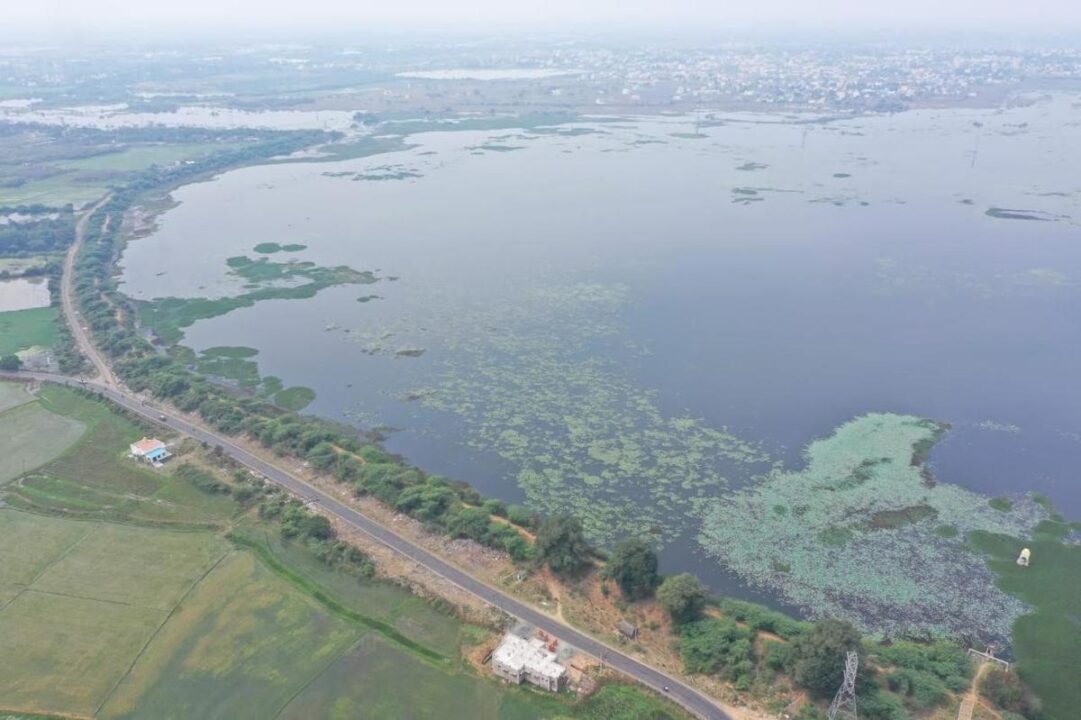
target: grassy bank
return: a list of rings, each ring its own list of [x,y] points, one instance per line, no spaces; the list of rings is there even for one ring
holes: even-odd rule
[[[1081,704],[1081,685],[1077,681],[1081,674],[1081,545],[1063,542],[1070,532],[1081,529],[1081,524],[1048,521],[1041,524],[1030,540],[1021,540],[1004,534],[972,533],[968,540],[988,557],[988,564],[997,575],[999,588],[1031,604],[1033,612],[1017,619],[1013,626],[1012,645],[1017,661],[1016,670],[1041,699],[1048,720],[1067,720],[1076,716]],[[1032,561],[1029,567],[1017,566],[1016,559],[1023,546],[1032,549]]]

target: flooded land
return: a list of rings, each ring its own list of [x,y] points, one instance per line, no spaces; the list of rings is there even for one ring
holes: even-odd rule
[[[131,241],[122,258],[122,291],[139,302],[144,324],[190,349],[204,371],[270,397],[290,387],[292,406],[387,433],[387,446],[429,471],[468,481],[485,493],[547,512],[573,512],[600,543],[639,533],[658,538],[665,572],[693,569],[717,589],[819,614],[842,613],[868,628],[893,633],[915,625],[1004,637],[1023,604],[993,589],[972,603],[965,585],[992,586],[990,571],[963,539],[969,531],[1026,535],[1054,506],[1071,519],[1081,518],[1081,406],[1075,361],[1081,341],[1075,310],[1081,289],[1080,97],[1065,92],[1009,109],[930,109],[842,118],[752,113],[584,118],[568,123],[400,123],[385,152],[354,159],[252,166],[178,189],[150,235]]]

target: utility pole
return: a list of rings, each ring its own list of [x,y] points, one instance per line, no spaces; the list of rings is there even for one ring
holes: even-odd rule
[[[858,655],[856,651],[848,651],[846,657],[844,679],[833,700],[828,712],[828,720],[858,720],[856,708],[855,683],[858,666]]]

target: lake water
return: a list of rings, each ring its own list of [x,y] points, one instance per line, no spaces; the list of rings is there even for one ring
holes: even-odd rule
[[[185,343],[198,350],[225,344],[255,347],[260,371],[318,392],[310,412],[392,430],[387,445],[430,471],[469,481],[485,493],[550,511],[573,510],[602,539],[642,530],[665,541],[664,570],[693,569],[717,587],[731,589],[737,582],[696,546],[700,508],[776,466],[799,467],[805,445],[858,415],[873,411],[902,412],[949,422],[953,428],[932,455],[936,477],[992,495],[1042,492],[1070,517],[1081,518],[1081,411],[1079,295],[1081,278],[1081,97],[1062,96],[1007,110],[930,110],[829,122],[800,117],[741,114],[713,118],[629,118],[523,131],[422,133],[409,138],[412,148],[360,160],[247,168],[180,189],[154,235],[132,243],[123,256],[123,289],[134,298],[219,296],[241,292],[225,261],[263,242],[306,244],[293,258],[379,272],[377,284],[331,288],[309,300],[267,302],[189,327]]]
[[[50,306],[50,296],[47,279],[42,277],[20,278],[5,280],[0,280],[0,312],[23,310]]]

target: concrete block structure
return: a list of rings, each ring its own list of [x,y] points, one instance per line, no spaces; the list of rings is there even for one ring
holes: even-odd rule
[[[557,691],[563,687],[566,681],[566,668],[558,662],[556,654],[550,651],[544,642],[540,638],[525,639],[513,634],[507,634],[492,655],[492,668],[496,675],[515,684],[528,682],[551,691]]]

